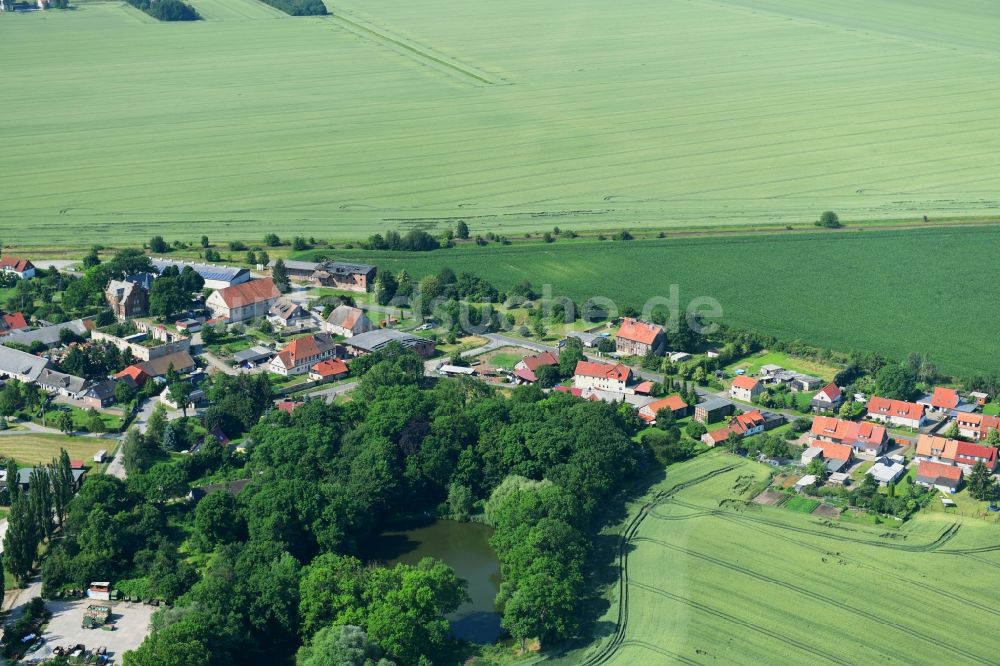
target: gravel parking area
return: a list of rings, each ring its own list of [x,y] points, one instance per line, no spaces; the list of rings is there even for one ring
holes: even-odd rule
[[[134,649],[141,644],[148,632],[150,617],[157,608],[147,605],[123,602],[105,602],[87,599],[69,601],[47,601],[46,606],[53,614],[43,635],[45,643],[41,649],[29,655],[23,663],[37,663],[52,656],[52,650],[58,646],[83,644],[89,653],[102,645],[107,648],[107,656],[112,660],[108,663],[122,664],[124,652]],[[112,606],[111,622],[115,627],[114,632],[100,629],[86,629],[81,627],[84,610],[91,604],[103,604]]]

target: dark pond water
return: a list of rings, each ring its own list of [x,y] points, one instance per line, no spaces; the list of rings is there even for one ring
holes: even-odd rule
[[[488,542],[493,530],[485,525],[444,520],[439,520],[425,526],[409,530],[385,532],[366,548],[365,557],[386,562],[390,566],[401,563],[414,565],[426,556],[441,560],[453,568],[458,576],[468,581],[468,591],[471,601],[464,604],[448,619],[456,636],[480,644],[492,643],[501,634],[500,617],[493,602],[499,588],[500,577],[498,560]]]

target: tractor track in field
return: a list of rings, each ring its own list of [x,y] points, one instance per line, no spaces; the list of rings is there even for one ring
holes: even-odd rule
[[[582,662],[580,666],[596,666],[609,662],[626,641],[625,636],[628,624],[629,603],[628,552],[632,541],[645,518],[656,505],[668,499],[678,492],[719,475],[737,469],[743,463],[735,463],[712,471],[676,485],[666,490],[659,492],[636,513],[621,534],[618,546],[619,592],[616,628],[611,640],[596,653]],[[650,645],[640,641],[633,641],[637,644],[645,646]]]
[[[700,663],[682,655],[667,650],[648,642],[635,639],[626,639],[620,645],[620,647],[635,645],[669,658],[679,663],[688,664],[692,666],[700,666]]]
[[[340,9],[335,9],[331,17],[332,22],[358,37],[387,48],[430,68],[455,76],[467,83],[479,86],[507,85],[507,82],[494,80],[487,73],[443,55],[438,55],[422,45],[409,43],[406,39],[392,34],[382,28],[378,28]]]
[[[653,543],[665,548],[758,580],[809,597],[817,599],[829,605],[854,615],[863,617],[875,623],[887,626],[918,640],[922,640],[937,645],[941,645],[956,653],[964,656],[973,661],[986,664],[993,663],[961,647],[930,638],[923,633],[887,619],[879,615],[837,600],[831,597],[801,587],[774,577],[754,571],[746,567],[730,562],[690,549],[677,546],[661,540],[648,537],[637,537],[633,540]]]
[[[815,657],[821,658],[833,663],[849,666],[851,662],[845,661],[836,655],[827,652],[797,640],[785,634],[779,633],[768,628],[734,616],[691,599],[686,598],[656,587],[634,582],[634,586],[677,602],[699,611],[733,624],[741,626],[752,631],[769,637],[784,644],[792,646]]]
[[[811,529],[793,526],[785,523],[764,518],[738,514],[722,509],[706,509],[705,507],[677,500],[673,500],[672,504],[700,512],[704,515],[712,515],[732,522],[760,524],[788,531],[844,542],[902,551],[907,552],[953,552],[951,551],[939,551],[940,547],[949,542],[956,535],[960,528],[959,523],[953,523],[933,541],[927,544],[916,545],[885,543],[852,537]],[[651,510],[652,517],[662,520],[673,520],[669,517]],[[978,552],[977,548],[972,551]]]
[[[813,551],[825,556],[834,557],[855,562],[860,566],[875,568],[865,562],[861,562],[845,556],[841,553],[797,539],[780,533],[780,526],[779,531],[761,530],[771,537],[785,541]],[[881,576],[888,576],[901,583],[927,591],[948,599],[954,599],[954,593],[946,591],[927,583],[909,578],[886,570],[876,569]],[[961,603],[975,608],[981,611],[1000,617],[1000,609],[983,604],[970,599],[960,599]],[[956,554],[968,557],[983,564],[1000,568],[1000,564],[992,562],[958,550],[936,550],[931,552],[938,554]],[[696,514],[687,514],[683,516],[673,517],[659,515],[655,516],[662,520],[682,520],[713,515],[724,517],[713,511],[704,511]],[[982,549],[971,549],[977,551]]]

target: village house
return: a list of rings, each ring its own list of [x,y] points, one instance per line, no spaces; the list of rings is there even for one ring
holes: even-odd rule
[[[239,322],[267,315],[270,308],[281,295],[271,278],[245,282],[214,291],[206,300],[206,306],[212,313],[214,318],[224,319],[231,323]]]
[[[998,451],[996,447],[981,445],[943,437],[927,435],[921,435],[918,439],[915,456],[916,459],[957,465],[970,470],[977,463],[982,462],[991,472],[996,469],[998,457]]]
[[[901,460],[884,457],[877,460],[873,466],[868,470],[867,474],[871,476],[878,482],[880,486],[887,486],[895,482],[902,477],[906,470],[905,466]]]
[[[695,406],[694,420],[706,424],[717,422],[732,414],[735,408],[732,402],[719,398],[709,398]]]
[[[0,336],[7,335],[14,331],[22,330],[28,328],[28,323],[23,313],[19,312],[7,313],[0,315]]]
[[[353,336],[344,343],[352,355],[358,356],[382,350],[392,344],[398,344],[405,348],[413,351],[425,359],[434,355],[435,349],[434,341],[392,329],[376,329],[371,331]]]
[[[86,379],[57,371],[50,368],[46,368],[41,371],[36,381],[39,386],[50,393],[59,395],[70,398],[76,399],[81,397],[87,387],[88,383]]]
[[[325,323],[325,331],[346,338],[372,331],[376,328],[367,316],[364,311],[359,308],[346,305],[340,305],[331,312]]]
[[[987,439],[990,430],[1000,430],[1000,416],[996,416],[973,413],[956,414],[955,420],[961,436],[969,439],[973,439],[977,441],[983,441]]]
[[[867,419],[898,426],[919,429],[926,421],[924,405],[903,401],[884,398],[874,395],[869,401],[867,409]]]
[[[769,430],[782,424],[785,420],[780,415],[770,413],[764,414],[759,409],[732,417],[730,421],[728,427],[705,433],[702,437],[702,441],[711,447],[723,443],[732,432],[741,437],[748,437]]]
[[[267,316],[267,320],[274,326],[285,329],[290,328],[301,328],[312,323],[312,317],[308,311],[300,305],[286,297],[280,297],[270,306]]]
[[[133,282],[122,280],[110,280],[104,295],[116,318],[121,321],[135,317],[142,317],[147,315],[149,310],[149,292],[141,285]]]
[[[367,292],[372,286],[375,278],[376,266],[328,261],[320,264],[309,278],[318,286],[330,287],[338,289],[360,292]]]
[[[853,459],[853,455],[854,451],[853,447],[847,445],[818,440],[813,442],[813,447],[820,449],[828,472],[833,473],[838,473],[844,470]]]
[[[321,361],[310,368],[309,374],[309,378],[314,381],[321,383],[343,379],[349,374],[349,369],[347,364],[343,360],[334,358]]]
[[[337,356],[338,346],[331,335],[326,333],[319,333],[292,340],[268,363],[268,371],[285,376],[303,374],[309,371],[310,367],[323,360]]]
[[[153,358],[138,365],[149,377],[165,377],[171,368],[178,374],[185,374],[191,372],[196,368],[196,364],[193,358],[187,350],[182,350]]]
[[[813,397],[810,403],[811,411],[818,412],[836,412],[842,403],[843,397],[841,389],[834,383],[829,383],[818,391]]]
[[[825,416],[816,416],[811,426],[810,433],[812,441],[823,441],[850,446],[857,452],[872,456],[881,455],[888,443],[888,437],[885,427],[867,422],[853,422]]]
[[[627,356],[644,356],[648,353],[662,354],[666,342],[666,338],[663,328],[657,325],[641,321],[634,318],[625,317],[615,337],[616,350],[619,354]]]
[[[916,479],[917,483],[929,488],[934,488],[942,492],[952,494],[957,492],[962,482],[963,473],[962,468],[943,463],[926,460],[920,460],[918,464]]]
[[[982,407],[986,405],[989,401],[990,395],[984,392],[976,391],[971,391],[968,395],[970,400],[974,401],[977,406]]]
[[[624,393],[632,382],[632,372],[630,368],[622,364],[609,364],[582,360],[577,363],[574,373],[573,381],[576,388],[585,389],[594,389]]]
[[[734,399],[740,400],[744,402],[750,402],[764,391],[764,386],[758,379],[745,375],[741,375],[734,378],[730,388],[730,396]]]
[[[645,422],[652,425],[656,423],[656,414],[663,409],[668,408],[672,411],[674,418],[681,418],[686,417],[690,409],[688,405],[680,395],[674,395],[654,401],[641,407],[638,411],[639,417]]]
[[[290,279],[301,280],[309,280],[319,267],[321,263],[282,259],[287,274]],[[277,260],[272,260],[267,264],[267,268],[273,272],[274,267],[276,264]]]
[[[22,279],[26,279],[34,277],[36,273],[36,268],[28,259],[5,256],[0,258],[0,272],[7,274],[13,274]]]
[[[42,327],[33,329],[21,329],[10,332],[2,338],[3,344],[16,343],[30,347],[33,343],[37,342],[48,348],[61,346],[64,335],[63,331],[68,331],[74,335],[82,338],[87,336],[93,328],[93,322],[88,319],[78,319]]]
[[[938,419],[963,413],[970,413],[975,411],[979,405],[975,403],[966,402],[955,389],[943,387],[935,387],[934,391],[929,395],[922,398],[916,402],[924,405],[929,416]]]
[[[250,270],[242,268],[155,258],[151,262],[157,273],[161,273],[167,268],[172,266],[177,268],[178,272],[183,272],[184,268],[189,266],[204,279],[204,289],[221,290],[231,286],[249,282],[251,278]]]
[[[12,378],[28,383],[36,381],[41,373],[48,365],[48,360],[25,352],[0,345],[0,379],[4,380]]]
[[[93,384],[86,389],[81,397],[82,404],[87,408],[100,409],[109,406],[114,402],[114,391],[116,382],[112,380],[106,380]]]
[[[513,375],[518,381],[526,383],[533,383],[537,381],[536,371],[542,367],[548,366],[559,367],[559,362],[558,357],[551,352],[546,351],[537,354],[526,356],[516,363],[513,370]]]
[[[131,365],[114,375],[114,379],[127,382],[134,391],[142,388],[151,377],[143,368],[138,365]]]

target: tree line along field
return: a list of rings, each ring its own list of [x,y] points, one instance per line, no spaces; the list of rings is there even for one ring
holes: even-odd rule
[[[935,664],[940,663],[987,664],[996,662],[994,631],[1000,610],[990,584],[1000,564],[995,525],[940,514],[922,515],[898,530],[836,523],[781,508],[746,504],[758,482],[768,476],[767,466],[714,452],[669,468],[666,479],[650,490],[645,516],[636,506],[632,521],[621,528],[629,534],[626,583],[611,593],[611,606],[600,622],[607,636],[562,660],[573,664],[710,663],[856,664],[861,663]]]
[[[346,240],[390,227],[444,229],[459,216],[507,235],[559,226],[596,229],[809,224],[821,210],[835,209],[847,221],[994,215],[998,206],[995,182],[1000,133],[994,114],[1000,92],[999,8],[986,0],[852,1],[831,4],[822,0],[645,0],[556,3],[428,0],[330,0],[331,17],[289,17],[255,0],[192,0],[205,21],[164,25],[126,5],[79,0],[74,11],[0,15],[0,55],[7,64],[0,90],[10,122],[0,127],[4,243],[44,245],[105,243],[160,234],[172,238],[255,239],[269,231]]]
[[[941,371],[962,375],[1000,371],[995,345],[1000,336],[1000,270],[993,249],[1000,240],[1000,228],[990,227],[822,234],[769,235],[628,241],[563,241],[505,246],[465,247],[422,253],[376,252],[338,252],[337,257],[369,262],[394,273],[404,268],[415,278],[435,272],[443,265],[484,277],[503,289],[528,279],[537,289],[551,283],[553,295],[570,297],[580,303],[593,296],[610,297],[620,306],[642,307],[648,298],[670,295],[670,284],[678,284],[682,309],[695,297],[711,296],[723,306],[723,323],[843,351],[874,351],[902,360],[911,352],[928,352]]]

